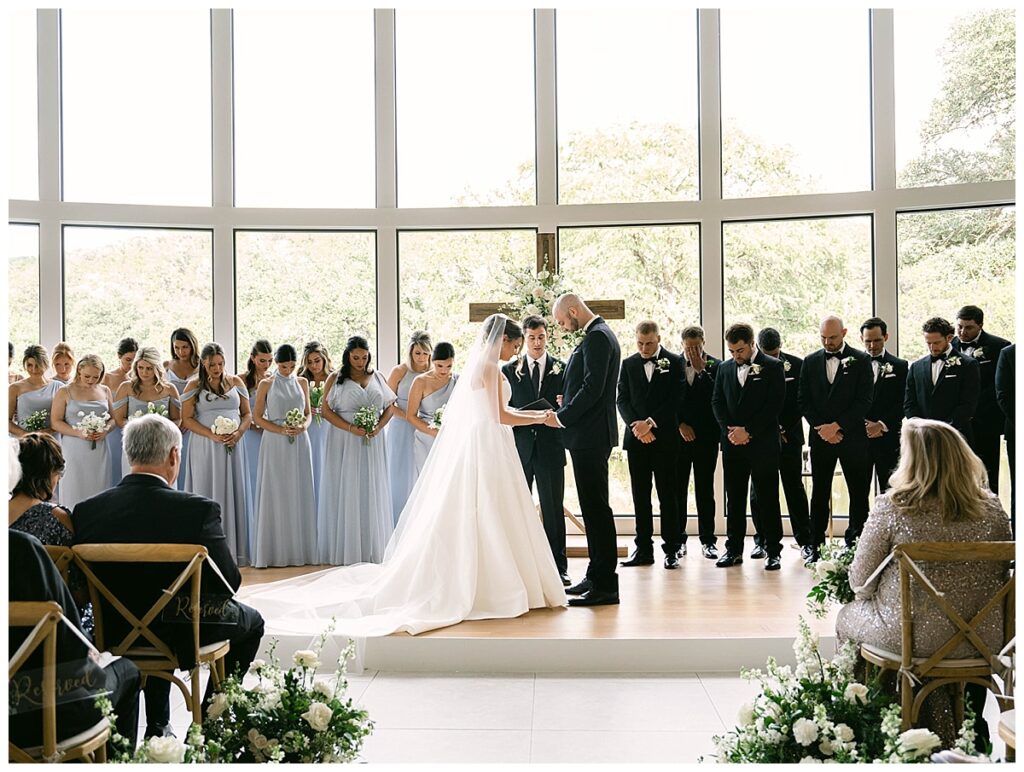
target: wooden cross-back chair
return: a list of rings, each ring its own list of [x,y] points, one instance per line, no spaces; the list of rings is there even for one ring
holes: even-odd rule
[[[76,562],[85,576],[94,610],[97,647],[128,658],[139,668],[144,685],[148,677],[157,677],[168,681],[179,688],[195,723],[202,723],[200,684],[200,667],[207,664],[215,686],[225,680],[225,657],[230,648],[229,642],[224,640],[204,645],[200,645],[201,577],[203,563],[209,559],[206,548],[200,545],[178,544],[82,544],[73,547]],[[134,614],[96,574],[95,565],[111,563],[167,564],[180,562],[184,567],[167,587],[161,588],[157,598],[141,616]],[[191,629],[191,642],[194,665],[188,670],[190,686],[176,676],[175,671],[183,669],[174,648],[151,627],[164,610],[187,584],[189,601],[188,614]],[[127,623],[130,629],[119,641],[107,640],[104,622],[105,608],[113,611]]]
[[[999,651],[992,651],[977,632],[979,625],[997,609],[1003,609],[1004,641],[1015,638],[1015,577],[1014,572],[970,620],[960,615],[944,596],[942,589],[934,586],[919,566],[918,562],[1009,562],[1015,559],[1015,544],[1011,542],[924,542],[897,545],[892,551],[899,568],[901,602],[901,652],[893,653],[869,644],[861,645],[861,655],[870,664],[883,669],[898,671],[903,730],[909,729],[917,723],[922,705],[932,691],[948,684],[959,684],[955,705],[957,725],[963,722],[963,687],[968,683],[978,684],[993,692],[1002,710],[1006,710],[1011,697],[1000,689],[995,680]],[[914,613],[912,583],[923,589],[926,599],[939,608],[955,628],[955,632],[929,656],[913,656]],[[970,643],[979,653],[975,657],[956,659],[947,657],[964,642]]]
[[[55,565],[65,583],[68,584],[70,568],[74,559],[73,550],[69,547],[53,545],[44,545],[45,550]]]
[[[17,677],[21,669],[33,654],[41,647],[43,660],[39,693],[41,698],[42,746],[21,748],[9,739],[9,761],[26,763],[81,760],[104,763],[106,759],[106,743],[110,735],[109,723],[105,718],[92,727],[72,737],[57,742],[57,630],[63,618],[61,606],[53,601],[43,602],[9,602],[9,626],[14,627],[33,627],[31,632],[9,659],[9,682]]]

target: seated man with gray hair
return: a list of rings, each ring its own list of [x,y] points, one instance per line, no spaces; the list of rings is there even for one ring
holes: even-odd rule
[[[181,434],[175,423],[154,413],[131,420],[124,429],[123,446],[132,470],[118,485],[77,504],[72,514],[76,544],[100,543],[145,544],[193,544],[205,546],[215,566],[204,565],[202,580],[203,607],[217,609],[217,615],[201,619],[200,644],[229,639],[231,647],[225,662],[227,672],[246,671],[256,654],[265,628],[259,612],[230,598],[242,583],[238,568],[229,552],[221,523],[220,505],[212,500],[173,488],[180,469]],[[97,575],[132,612],[140,616],[155,602],[156,596],[181,570],[180,565],[134,565],[129,563],[103,565]],[[169,681],[150,677],[145,687],[147,722],[146,737],[170,734]],[[191,629],[185,621],[171,618],[152,625],[155,632],[175,647],[184,667],[191,665]],[[125,622],[114,612],[104,615],[107,640],[119,640],[128,630]],[[212,698],[212,690],[208,687],[204,702]]]

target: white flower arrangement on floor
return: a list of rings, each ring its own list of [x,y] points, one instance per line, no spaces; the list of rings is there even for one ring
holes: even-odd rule
[[[818,581],[808,593],[807,609],[818,618],[825,618],[833,602],[840,605],[853,601],[855,595],[849,584],[849,571],[855,554],[856,544],[850,547],[842,543],[832,540],[821,546],[819,560],[808,566]]]

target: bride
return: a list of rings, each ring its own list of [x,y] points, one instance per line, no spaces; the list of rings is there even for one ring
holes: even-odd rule
[[[441,430],[401,516],[382,563],[340,567],[240,591],[239,598],[261,611],[269,634],[319,634],[329,619],[336,618],[335,633],[357,637],[379,636],[402,631],[414,634],[468,620],[517,617],[534,608],[566,606],[563,585],[524,478],[510,426],[543,424],[546,412],[509,409],[511,387],[500,371],[500,363],[512,358],[524,338],[520,326],[502,314],[488,316],[446,409]]]

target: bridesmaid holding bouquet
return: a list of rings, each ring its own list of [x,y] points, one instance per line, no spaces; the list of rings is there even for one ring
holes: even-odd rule
[[[327,380],[333,368],[327,349],[318,341],[311,341],[304,346],[299,373],[299,377],[308,381],[312,418],[307,430],[312,451],[314,499],[318,503],[323,451],[327,434],[327,426],[324,421],[322,412],[324,389]]]
[[[451,343],[441,342],[435,346],[432,356],[432,367],[427,373],[417,376],[413,382],[409,396],[408,419],[416,431],[414,438],[414,475],[418,478],[440,429],[440,417],[444,407],[452,395],[458,376],[453,374],[455,351]]]
[[[255,342],[252,348],[248,359],[246,372],[240,376],[247,391],[250,409],[255,408],[256,391],[260,383],[266,378],[273,360],[273,350],[268,340],[260,339]],[[260,446],[263,431],[253,420],[244,436],[243,443],[246,448],[246,467],[250,496],[254,495],[255,490]]]
[[[58,389],[64,386],[60,382],[47,378],[46,373],[50,365],[48,353],[43,346],[33,345],[25,349],[21,365],[28,376],[9,385],[9,434],[14,437],[21,437],[33,431],[41,431],[52,435],[51,420],[52,403]]]
[[[140,415],[151,413],[158,413],[172,420],[176,425],[180,425],[180,409],[179,394],[176,388],[167,381],[159,353],[155,347],[144,347],[139,350],[131,368],[130,379],[119,387],[114,399],[114,419],[118,426],[123,430],[127,423]],[[130,473],[130,463],[122,448],[121,468],[122,477]]]
[[[414,452],[414,441],[415,429],[408,419],[409,396],[414,379],[429,370],[433,345],[428,333],[424,331],[415,331],[410,338],[405,362],[394,367],[388,377],[388,386],[397,396],[397,408],[393,419],[388,426],[387,435],[388,468],[389,472],[394,520],[396,526],[416,479]]]
[[[116,394],[121,384],[129,380],[131,368],[139,346],[136,340],[130,337],[125,337],[119,341],[117,347],[118,367],[106,373],[102,382],[107,386],[111,394]],[[107,435],[111,467],[111,473],[110,486],[117,485],[121,479],[122,434],[120,426],[115,426]]]

